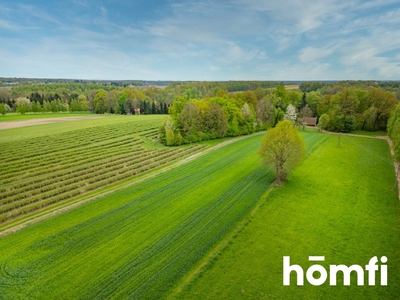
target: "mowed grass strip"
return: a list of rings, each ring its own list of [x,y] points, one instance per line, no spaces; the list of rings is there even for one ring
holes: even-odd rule
[[[270,170],[260,166],[257,152],[263,136],[259,135],[241,140],[223,147],[186,164],[69,212],[0,239],[0,275],[0,294],[13,299],[23,298],[36,299],[51,298],[90,299],[121,298],[144,299],[158,299],[166,297],[171,288],[207,254],[253,208],[272,181]],[[308,135],[308,148],[320,141],[322,135]]]
[[[284,186],[275,188],[257,213],[223,252],[203,270],[201,274],[178,295],[175,299],[383,299],[400,299],[400,205],[394,185],[395,181],[394,170],[386,141],[374,139],[342,136],[340,148],[337,147],[338,136],[329,136],[329,141],[314,151],[290,176]],[[343,264],[349,266],[356,264],[364,267],[373,256],[388,256],[388,286],[380,286],[380,272],[376,272],[376,286],[368,286],[368,271],[364,275],[364,286],[357,286],[355,273],[351,277],[351,286],[343,286],[343,276],[340,271],[337,276],[337,286],[329,286],[329,265]],[[328,280],[321,286],[313,286],[305,280],[305,286],[296,286],[296,277],[294,273],[291,277],[291,286],[283,286],[283,256],[291,256],[291,264],[297,264],[303,267],[305,273],[312,264],[321,264],[328,270]],[[308,262],[308,256],[325,256],[325,262]]]

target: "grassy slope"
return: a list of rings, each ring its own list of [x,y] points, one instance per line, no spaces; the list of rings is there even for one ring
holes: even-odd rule
[[[397,198],[397,191],[392,190],[395,180],[394,171],[386,141],[353,137],[342,137],[341,148],[337,148],[337,137],[332,135],[324,146],[319,148],[297,169],[293,172],[285,186],[275,189],[258,212],[243,230],[212,264],[177,297],[183,299],[362,299],[400,299],[400,204]],[[283,274],[282,266],[283,256],[291,256],[291,264],[300,264],[305,271],[312,263],[308,262],[309,255],[325,255],[324,267],[328,269],[330,264],[366,265],[371,257],[387,255],[388,259],[388,286],[356,286],[352,276],[352,286],[345,288],[339,275],[337,287],[330,287],[328,282],[319,287],[312,286],[305,281],[305,287],[294,286],[294,275],[291,286],[283,286],[282,281]]]
[[[89,128],[99,126],[129,122],[136,121],[139,123],[145,120],[153,120],[158,123],[161,124],[165,117],[165,115],[136,115],[132,116],[120,115],[112,115],[100,116],[92,115],[93,119],[82,120],[70,122],[61,122],[49,124],[31,126],[2,130],[0,132],[0,143],[2,143],[18,141],[30,138],[39,137],[73,131],[79,129]]]

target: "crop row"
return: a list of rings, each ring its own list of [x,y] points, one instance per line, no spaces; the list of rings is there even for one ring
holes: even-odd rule
[[[116,138],[124,136],[128,134],[138,133],[156,128],[153,123],[144,124],[132,123],[114,125],[100,126],[85,129],[75,130],[75,131],[49,136],[28,139],[23,141],[6,143],[0,145],[0,152],[4,154],[2,158],[3,161],[8,161],[17,159],[20,157],[28,157],[41,155],[45,153],[50,153],[65,150],[66,145],[70,148],[80,147],[88,144]],[[13,152],[18,148],[18,156]]]
[[[71,152],[66,151],[66,152],[54,154],[46,154],[41,157],[39,162],[37,158],[27,160],[22,162],[18,160],[18,161],[8,164],[3,164],[1,168],[4,168],[3,174],[0,178],[0,182],[8,178],[10,182],[16,177],[26,174],[28,176],[35,176],[34,172],[43,168],[49,171],[56,169],[64,168],[71,164],[75,165],[85,161],[89,158],[95,158],[100,159],[104,157],[116,154],[121,151],[134,150],[136,146],[143,144],[143,141],[130,139],[132,140],[118,142],[114,145],[111,143],[99,146],[95,145],[84,149]]]
[[[52,189],[45,189],[37,194],[26,195],[22,200],[13,202],[0,206],[0,221],[4,221],[9,218],[35,210],[53,203],[72,198],[77,195],[89,192],[113,183],[139,174],[157,167],[161,166],[193,151],[200,148],[200,146],[195,146],[190,148],[175,149],[168,153],[157,153],[146,160],[138,161],[129,165],[122,169],[120,165],[112,167],[107,170],[99,170],[96,172],[86,174],[78,178],[71,178],[70,180],[62,181],[52,185]]]
[[[107,168],[107,166],[111,166],[124,164],[128,159],[132,158],[132,151],[126,151],[116,156],[114,154],[112,158],[106,157],[101,160],[96,159],[88,160],[83,164],[76,165],[70,168],[61,169],[57,172],[49,173],[41,176],[29,178],[29,179],[22,182],[18,181],[14,185],[2,190],[2,194],[0,195],[0,199],[4,199],[13,195],[18,194],[18,197],[22,197],[21,190],[30,191],[36,189],[40,189],[48,185],[48,182],[53,183],[59,180],[66,180],[72,178],[79,178],[80,175],[98,170],[102,170]],[[138,150],[134,153],[139,157],[150,155],[152,153],[144,149]],[[5,203],[4,200],[0,200],[0,204]]]
[[[16,144],[10,145],[9,149],[2,149],[3,153],[7,154],[2,161],[6,162],[10,161],[14,161],[23,158],[25,159],[30,158],[35,158],[42,155],[47,154],[56,154],[67,150],[72,151],[79,149],[86,146],[90,146],[97,143],[111,142],[120,137],[109,138],[105,138],[101,136],[97,136],[96,138],[90,137],[77,137],[71,140],[67,139],[63,139],[60,145],[56,145],[50,140],[45,142],[43,141],[35,141],[42,144],[35,147],[28,145],[24,145]],[[15,155],[15,150],[18,149],[18,155]],[[128,135],[124,135],[125,138]],[[0,149],[2,148],[0,144]]]
[[[97,161],[66,170],[60,171],[49,176],[43,176],[31,179],[20,184],[20,183],[6,190],[0,197],[0,204],[6,203],[20,199],[36,194],[40,191],[43,191],[51,189],[49,185],[54,183],[56,184],[70,179],[74,181],[80,180],[82,175],[93,173],[103,173],[108,172],[110,168],[125,168],[131,165],[157,157],[160,155],[164,154],[168,155],[168,153],[161,151],[149,151],[144,149],[134,153],[134,159],[131,151],[118,156],[113,156],[112,159],[106,158],[101,161]],[[23,194],[23,192],[31,192],[28,194]]]

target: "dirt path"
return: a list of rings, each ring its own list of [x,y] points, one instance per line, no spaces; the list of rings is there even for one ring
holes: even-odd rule
[[[139,183],[175,168],[185,164],[220,148],[235,142],[252,136],[264,134],[266,132],[258,132],[251,135],[242,136],[230,139],[219,144],[206,149],[192,155],[176,162],[159,170],[153,172],[140,178],[124,184],[115,187],[111,189],[91,196],[83,199],[79,201],[66,204],[64,206],[60,205],[41,214],[34,216],[30,219],[17,224],[10,227],[6,227],[8,223],[5,223],[5,229],[1,230],[0,228],[0,237],[5,236],[20,230],[30,225],[35,224],[39,222],[68,211],[99,198],[110,194],[115,192],[121,189],[126,188]]]
[[[96,118],[100,118],[100,116],[71,116],[69,117],[64,117],[44,118],[34,119],[24,120],[14,121],[4,122],[0,122],[0,130],[6,129],[17,128],[21,127],[38,125],[55,123],[58,122],[64,122],[71,121],[84,120]]]

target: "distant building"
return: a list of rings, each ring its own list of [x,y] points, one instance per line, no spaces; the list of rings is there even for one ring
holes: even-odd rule
[[[306,126],[310,126],[315,127],[317,126],[317,118],[315,117],[305,117],[301,119],[302,123]]]

